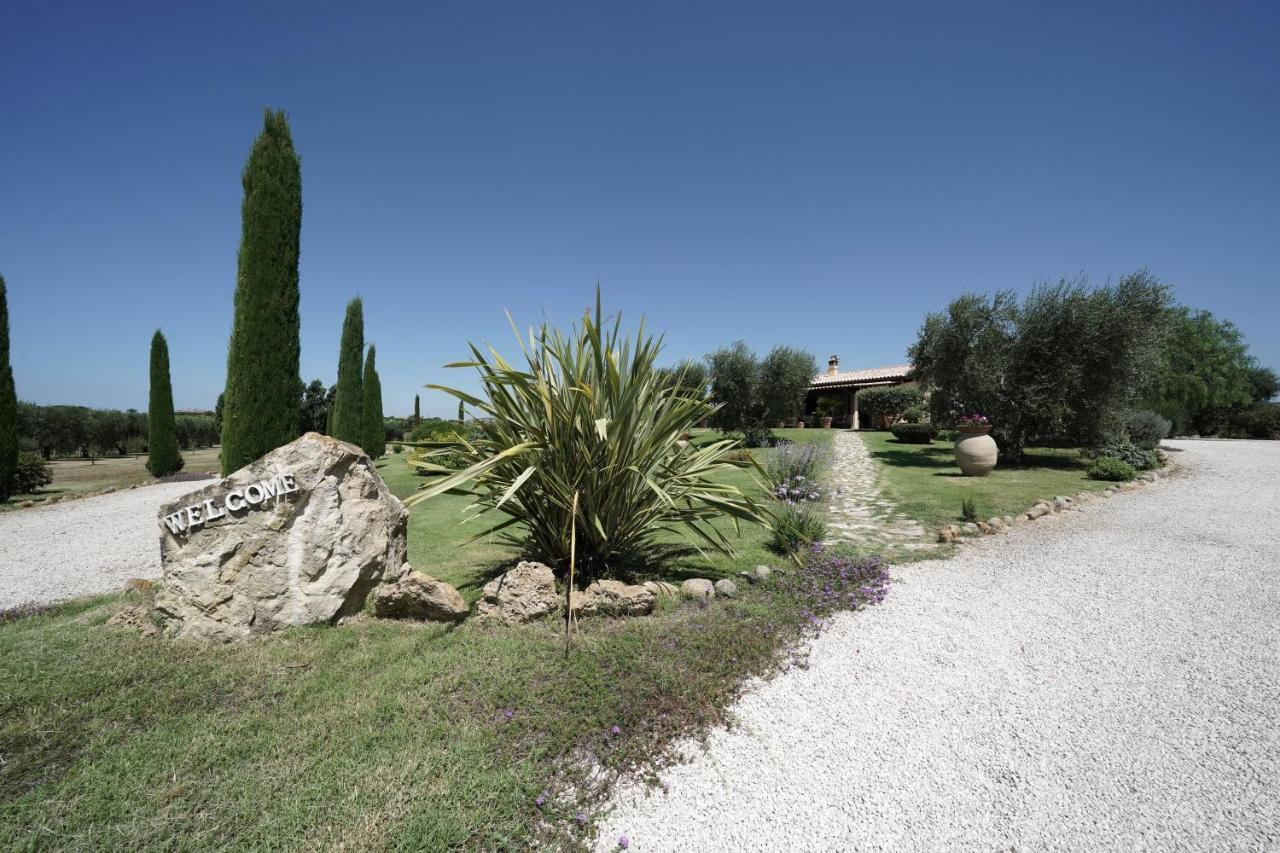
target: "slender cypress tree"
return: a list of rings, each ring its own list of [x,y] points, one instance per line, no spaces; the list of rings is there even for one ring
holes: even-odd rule
[[[460,400],[458,406],[458,416],[457,418],[460,423],[464,422],[465,416],[464,402]]]
[[[335,393],[333,402],[330,435],[343,441],[363,446],[364,436],[362,364],[364,347],[362,300],[357,297],[348,303],[343,324]]]
[[[157,329],[152,338],[150,354],[150,390],[148,420],[148,469],[154,477],[164,477],[176,473],[184,466],[178,448],[167,342],[161,331]]]
[[[256,138],[243,174],[242,235],[239,250],[234,322],[229,345],[225,408],[222,432],[222,465],[224,476],[293,439],[298,435],[301,404],[299,286],[298,268],[302,206],[300,166],[284,112],[265,110],[263,132]]]
[[[415,427],[421,422],[420,407],[420,396],[415,394],[414,409],[414,415],[413,422]]]
[[[6,284],[4,277],[0,275],[0,502],[7,500],[15,484],[18,453],[17,420],[17,400],[10,358],[10,342]]]
[[[382,404],[380,379],[376,369],[376,348],[370,344],[364,370],[363,385],[364,439],[361,446],[371,458],[375,459],[386,453],[385,431]]]

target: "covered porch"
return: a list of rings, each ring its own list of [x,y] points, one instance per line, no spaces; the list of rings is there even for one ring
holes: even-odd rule
[[[807,393],[804,406],[804,421],[807,426],[820,426],[824,417],[832,417],[831,428],[851,429],[884,428],[884,424],[874,424],[866,413],[860,410],[858,393],[867,388],[907,384],[911,365],[895,365],[878,368],[840,372],[838,356],[831,355],[827,371],[814,378]]]

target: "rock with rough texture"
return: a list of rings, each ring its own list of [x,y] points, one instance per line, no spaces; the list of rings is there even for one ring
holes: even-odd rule
[[[1050,509],[1048,505],[1043,503],[1038,503],[1029,509],[1025,515],[1028,520],[1034,520],[1050,513]]]
[[[673,584],[663,581],[646,581],[641,585],[656,596],[673,597],[679,595],[679,588]]]
[[[775,572],[770,566],[764,565],[757,565],[751,572],[758,582],[765,582]]]
[[[373,608],[375,615],[381,617],[451,622],[463,620],[469,612],[469,608],[459,592],[452,586],[422,572],[414,571],[406,564],[400,580],[379,586],[375,592]]]
[[[1072,500],[1064,496],[1056,496],[1053,500],[1053,507],[1055,512],[1059,512],[1067,509],[1071,506]]]
[[[593,582],[580,593],[576,589],[572,596],[575,613],[582,616],[606,615],[611,616],[629,616],[646,615],[653,611],[656,601],[656,594],[642,585],[631,585],[615,580],[602,579]]]
[[[554,572],[551,568],[538,562],[522,561],[512,570],[486,584],[482,591],[482,598],[477,604],[476,612],[478,620],[499,622],[510,625],[525,623],[558,611],[560,607],[560,599],[556,592]]]
[[[717,580],[714,585],[716,595],[728,598],[736,597],[738,593],[738,589],[735,583],[731,580],[726,578]]]
[[[715,589],[712,581],[702,578],[692,578],[683,582],[681,586],[681,591],[682,595],[692,598],[714,598],[715,594]]]
[[[939,528],[937,535],[937,541],[940,543],[950,543],[954,541],[955,537],[954,529],[949,525]]]
[[[994,532],[1000,532],[1005,531],[1006,525],[1002,518],[997,516],[992,516],[986,523]]]
[[[148,607],[140,605],[126,605],[106,622],[106,626],[127,628],[138,632],[145,637],[159,636],[160,630],[151,615],[151,611]]]
[[[363,608],[368,594],[381,582],[398,580],[405,562],[408,512],[382,481],[370,460],[357,446],[309,432],[212,485],[162,505],[159,515],[163,584],[156,598],[156,613],[169,633],[179,638],[227,641],[299,625],[334,622]]]
[[[986,522],[977,522],[976,525],[979,532],[983,535],[989,535],[994,533],[994,529]]]
[[[967,522],[961,526],[961,530],[964,535],[973,536],[978,535],[980,532],[978,525],[972,522]]]

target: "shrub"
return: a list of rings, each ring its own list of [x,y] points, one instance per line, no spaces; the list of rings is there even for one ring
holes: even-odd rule
[[[179,452],[173,403],[167,342],[160,330],[156,330],[152,338],[150,354],[150,388],[148,422],[148,455],[147,469],[154,477],[164,477],[180,471],[183,466],[183,459]]]
[[[961,509],[961,519],[965,522],[977,522],[979,519],[975,499],[971,497],[967,497],[962,500]]]
[[[363,387],[364,329],[362,300],[358,297],[349,301],[346,307],[340,340],[339,359],[332,406],[330,410],[329,434],[339,440],[362,446],[365,431],[365,423],[363,411],[364,392]]]
[[[1090,455],[1097,457],[1110,457],[1125,462],[1136,470],[1150,470],[1159,466],[1159,460],[1154,450],[1147,450],[1134,445],[1127,436],[1117,439],[1113,439],[1094,449]]]
[[[914,424],[921,422],[923,415],[923,410],[917,406],[913,406],[902,412],[902,419],[908,423]]]
[[[743,445],[748,448],[767,447],[773,443],[773,435],[769,427],[762,423],[747,424],[742,430],[743,438]]]
[[[471,494],[481,514],[495,512],[503,516],[487,533],[515,529],[527,556],[564,568],[569,563],[571,531],[575,530],[578,564],[584,578],[607,574],[632,561],[654,556],[665,532],[684,527],[695,540],[720,552],[733,554],[732,544],[718,522],[729,516],[736,522],[766,523],[765,513],[756,502],[719,476],[738,466],[725,459],[737,442],[723,439],[698,447],[680,438],[713,412],[713,404],[675,390],[655,365],[662,343],[640,329],[634,336],[623,336],[620,317],[606,318],[598,291],[596,304],[568,334],[544,323],[520,343],[527,366],[511,363],[472,344],[472,360],[462,365],[478,370],[481,395],[430,385],[462,400],[481,417],[475,423],[480,436],[454,447],[472,464],[456,474],[425,461],[413,465],[444,476],[405,501],[409,506],[447,491]]]
[[[782,588],[799,606],[801,615],[815,628],[821,626],[821,618],[843,610],[850,610],[881,603],[887,595],[891,579],[887,562],[878,556],[855,558],[833,552],[820,543],[813,545],[798,569],[789,573]]]
[[[1273,439],[1280,438],[1280,406],[1268,405],[1264,404],[1252,407],[1244,410],[1234,416],[1231,423],[1232,434],[1236,436],[1258,439]]]
[[[895,438],[904,443],[919,444],[930,444],[937,437],[937,429],[932,423],[903,423],[893,424],[891,431]]]
[[[386,434],[382,406],[382,395],[379,375],[376,368],[376,347],[371,344],[368,348],[362,382],[362,408],[363,428],[359,444],[371,459],[379,458],[386,453]]]
[[[910,409],[920,409],[924,402],[923,392],[917,386],[892,386],[862,389],[858,394],[858,408],[862,414],[872,418],[882,416],[895,421],[901,414]]]
[[[954,429],[943,429],[938,431],[937,435],[938,439],[948,442],[954,442],[958,440],[960,435],[959,431]]]
[[[814,501],[778,501],[772,505],[772,530],[771,547],[780,553],[791,554],[820,542],[826,537],[826,508]]]
[[[395,454],[401,454],[403,450],[403,446],[397,443],[392,445],[392,452]]]
[[[1171,422],[1157,413],[1147,410],[1134,410],[1129,413],[1126,420],[1126,430],[1132,443],[1141,448],[1149,450],[1156,448],[1161,440],[1168,436],[1171,426]]]
[[[461,421],[453,421],[436,418],[429,418],[416,425],[411,431],[408,437],[409,442],[423,442],[445,440],[455,440],[465,434]]]
[[[1119,459],[1108,456],[1102,456],[1095,460],[1089,468],[1087,474],[1090,479],[1115,482],[1132,480],[1137,473],[1133,466]]]
[[[19,493],[32,493],[52,483],[52,478],[49,467],[43,458],[37,453],[29,451],[19,453],[14,474],[15,491]]]
[[[831,451],[827,446],[814,443],[798,444],[791,442],[780,442],[767,459],[764,468],[767,485],[774,496],[783,500],[790,498],[794,500],[818,500],[821,496],[821,483],[831,463]]]

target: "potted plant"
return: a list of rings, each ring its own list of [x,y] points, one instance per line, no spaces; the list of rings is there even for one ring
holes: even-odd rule
[[[960,434],[954,446],[954,454],[956,462],[965,476],[986,476],[996,465],[999,447],[989,434],[991,427],[989,419],[985,416],[976,413],[958,418],[955,427]]]

